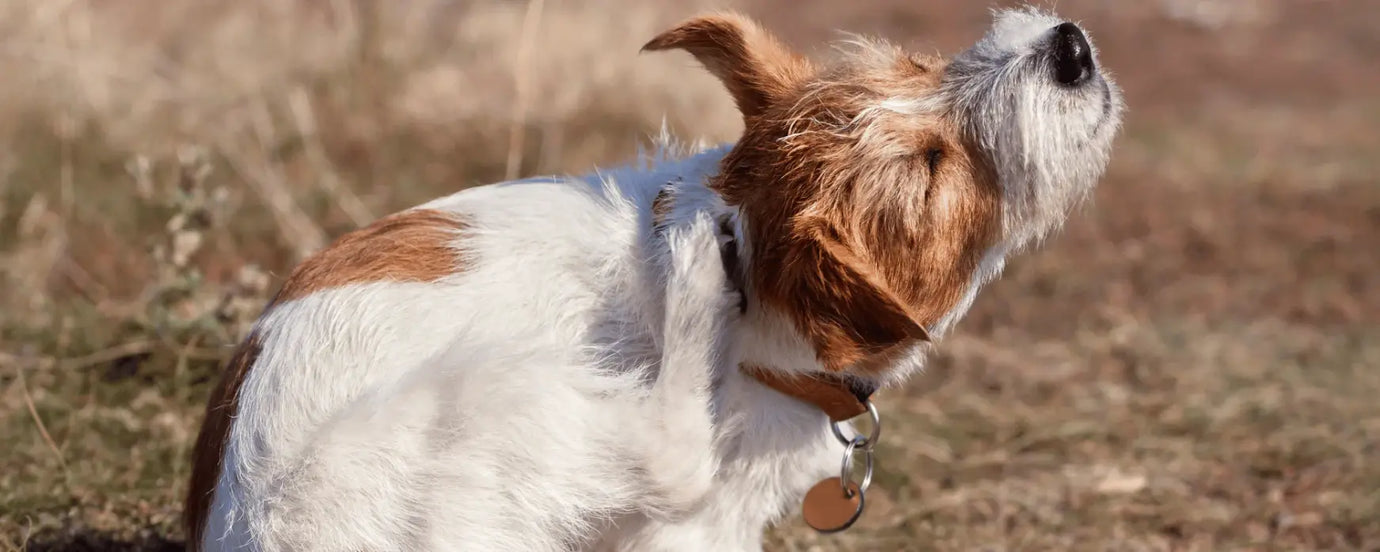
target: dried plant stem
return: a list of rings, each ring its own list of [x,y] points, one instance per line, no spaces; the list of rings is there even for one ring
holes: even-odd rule
[[[228,155],[227,160],[232,170],[238,173],[270,207],[283,239],[293,245],[298,258],[303,258],[322,247],[326,242],[326,234],[299,206],[288,189],[285,176],[270,163],[265,163],[259,167],[252,166],[247,160],[264,157],[245,153],[242,148],[226,147],[227,152],[235,151],[240,155]],[[260,149],[267,152],[274,132],[270,114],[267,106],[260,102],[253,111],[252,118]]]
[[[326,192],[356,226],[365,226],[375,218],[364,202],[345,185],[331,164],[321,143],[310,100],[303,88],[297,87],[289,94],[288,101],[297,129],[302,138],[306,154],[310,163],[314,165],[321,175],[320,184]]]
[[[62,258],[58,267],[68,279],[87,300],[100,309],[107,305],[110,295],[108,291],[99,281],[94,278],[72,258]]]
[[[16,367],[17,378],[27,409],[30,414],[35,425],[45,443],[55,456],[64,474],[64,479],[70,481],[70,474],[67,464],[63,455],[37,412],[35,404],[29,391],[24,373],[25,367],[21,365]]]
[[[510,119],[509,136],[509,148],[505,174],[507,179],[515,179],[518,175],[522,162],[528,98],[530,91],[530,58],[544,6],[544,0],[530,0],[524,16],[514,71],[515,79],[515,98]]]
[[[185,404],[189,402],[190,390],[187,384],[186,374],[188,370],[188,365],[193,353],[201,341],[201,336],[196,336],[185,344],[178,353],[175,369],[174,380],[179,403]],[[191,450],[184,446],[179,456],[179,461],[174,464],[174,480],[182,480],[186,477],[185,470]],[[177,497],[177,489],[168,489],[170,498],[175,501]]]
[[[88,355],[61,360],[58,366],[64,370],[78,370],[114,361],[125,357],[149,353],[155,350],[158,343],[153,341],[135,341],[111,347]]]

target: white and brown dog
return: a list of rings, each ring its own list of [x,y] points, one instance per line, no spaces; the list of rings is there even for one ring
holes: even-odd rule
[[[690,20],[651,40],[645,50],[686,49],[723,81],[744,117],[745,131],[737,143],[681,155],[669,146],[630,167],[578,177],[522,180],[474,188],[398,213],[341,238],[297,267],[237,352],[211,399],[197,443],[186,512],[189,545],[205,550],[715,550],[760,550],[763,529],[790,510],[814,482],[838,470],[843,449],[828,424],[857,414],[869,391],[903,381],[921,366],[926,344],[952,327],[1009,256],[1055,230],[1101,177],[1120,121],[1122,100],[1081,29],[1052,15],[1027,9],[997,12],[991,32],[951,61],[903,52],[882,42],[855,41],[838,62],[823,67],[792,52],[748,19],[728,12]]]

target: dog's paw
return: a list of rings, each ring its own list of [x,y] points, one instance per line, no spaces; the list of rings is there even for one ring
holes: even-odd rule
[[[746,276],[743,270],[738,241],[734,231],[732,221],[728,216],[724,216],[718,222],[716,226],[722,268],[724,270],[730,303],[737,308],[737,314],[745,314],[747,306],[746,293],[742,287]]]
[[[701,213],[686,225],[672,230],[669,237],[671,262],[667,293],[668,307],[673,311],[686,308],[707,310],[721,315],[740,312],[744,302],[742,291],[736,283],[738,266],[737,245],[729,225],[717,222],[706,213]]]

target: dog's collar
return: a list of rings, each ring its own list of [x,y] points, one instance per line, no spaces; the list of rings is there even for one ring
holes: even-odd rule
[[[789,375],[757,365],[744,363],[739,366],[744,373],[776,391],[819,408],[834,422],[842,422],[867,412],[867,404],[877,387],[873,381],[851,375],[820,372],[804,375]]]

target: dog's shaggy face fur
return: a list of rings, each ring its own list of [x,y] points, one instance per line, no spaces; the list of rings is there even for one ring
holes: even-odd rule
[[[1103,171],[1120,118],[1121,100],[1115,84],[1094,66],[1083,80],[1072,85],[1060,82],[1060,19],[1033,11],[1001,11],[987,37],[949,63],[935,56],[909,55],[881,41],[857,40],[846,44],[843,60],[822,68],[794,53],[749,20],[729,14],[690,20],[649,42],[647,49],[686,48],[724,82],[743,113],[746,130],[710,186],[742,211],[751,250],[750,286],[759,305],[788,317],[814,349],[825,369],[896,378],[903,376],[915,345],[948,328],[968,306],[978,286],[1000,270],[1003,257],[1056,229],[1073,206],[1087,194]]]

